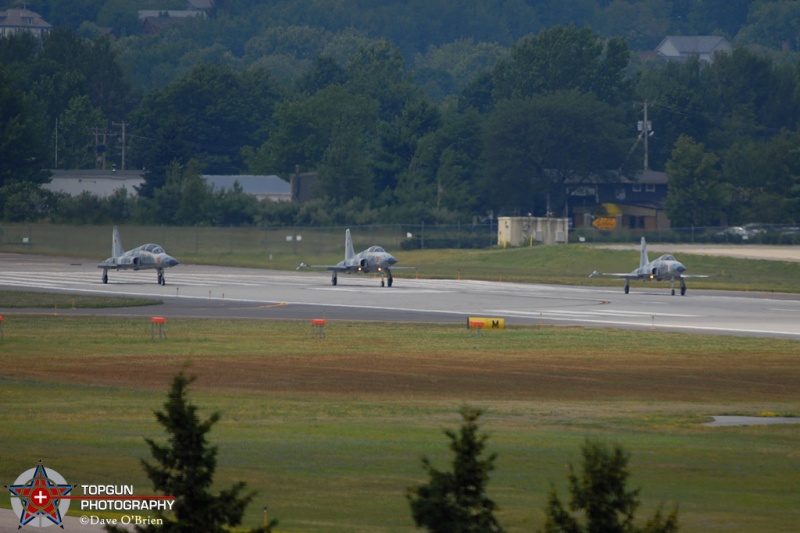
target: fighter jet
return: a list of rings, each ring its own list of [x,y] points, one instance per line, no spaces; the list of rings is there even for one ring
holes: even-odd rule
[[[157,283],[165,286],[164,269],[178,265],[178,261],[166,253],[162,247],[156,244],[146,244],[125,252],[123,248],[117,226],[114,226],[112,236],[112,256],[96,266],[103,269],[102,281],[104,284],[108,283],[108,270],[133,269],[133,270],[156,269],[157,273]]]
[[[302,262],[297,268],[298,270],[308,268],[324,268],[332,271],[331,284],[337,286],[337,274],[341,272],[350,274],[356,272],[366,273],[377,272],[381,275],[381,287],[387,286],[392,288],[393,278],[390,267],[397,263],[397,259],[379,246],[373,246],[357,254],[354,251],[350,230],[347,228],[345,236],[345,251],[344,260],[335,265],[309,265]]]
[[[628,294],[630,288],[629,284],[630,280],[655,281],[671,281],[671,294],[675,296],[675,280],[680,282],[681,295],[685,295],[686,291],[685,278],[704,278],[708,275],[685,275],[686,267],[671,255],[667,254],[661,256],[653,261],[649,261],[644,236],[641,241],[639,268],[629,273],[602,273],[595,270],[589,277],[604,276],[615,276],[625,279],[624,293]]]

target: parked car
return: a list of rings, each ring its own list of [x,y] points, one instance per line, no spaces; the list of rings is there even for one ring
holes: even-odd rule
[[[732,226],[727,228],[726,228],[716,234],[721,237],[725,237],[727,241],[727,239],[732,239],[746,240],[750,238],[750,234],[744,227],[740,226]]]

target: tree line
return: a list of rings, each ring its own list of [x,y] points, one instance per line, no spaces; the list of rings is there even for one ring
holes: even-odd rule
[[[525,214],[566,216],[576,201],[572,193],[589,182],[613,182],[642,169],[636,126],[646,104],[655,135],[649,141],[649,168],[666,171],[671,182],[667,208],[673,227],[761,222],[782,225],[800,220],[800,171],[796,148],[800,118],[800,80],[794,54],[740,46],[707,64],[695,58],[685,62],[641,61],[624,37],[604,37],[588,27],[554,26],[521,37],[506,47],[473,40],[443,44],[428,64],[470,69],[470,74],[433,97],[429,75],[409,68],[408,51],[388,40],[338,33],[334,23],[318,21],[344,43],[340,49],[310,47],[306,67],[287,80],[271,62],[244,65],[203,56],[185,65],[187,71],[154,88],[133,72],[126,39],[87,38],[64,26],[40,41],[25,33],[0,39],[0,144],[0,218],[7,220],[229,225],[406,222],[451,223],[501,215]],[[108,161],[125,150],[127,167],[146,171],[140,198],[120,194],[104,199],[51,194],[41,188],[51,168],[94,168],[99,131],[107,133],[102,147]],[[240,191],[214,191],[199,178],[202,174],[277,174],[287,179],[298,170],[317,173],[316,198],[299,206],[254,201]],[[218,3],[211,20],[191,22],[207,29],[261,10],[243,0]],[[190,29],[175,29],[176,33],[141,42],[143,51],[178,46],[173,39]],[[260,38],[297,50],[303,32],[294,40],[263,32]],[[786,6],[779,2],[759,2],[750,7],[748,22],[759,20],[753,12]],[[279,1],[268,9],[285,9],[282,20],[291,20],[290,7]],[[124,122],[128,133],[123,146],[118,130]],[[621,8],[624,2],[605,2],[604,9]],[[233,30],[224,34],[233,50]]]

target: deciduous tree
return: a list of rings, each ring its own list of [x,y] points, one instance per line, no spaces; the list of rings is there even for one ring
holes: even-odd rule
[[[706,151],[704,145],[687,136],[681,135],[677,142],[671,158],[666,165],[666,172],[669,182],[668,192],[665,207],[673,227],[693,227],[717,225],[724,205],[718,162],[718,156]]]

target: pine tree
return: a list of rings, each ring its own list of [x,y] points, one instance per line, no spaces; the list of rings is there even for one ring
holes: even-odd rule
[[[435,469],[427,457],[422,458],[423,467],[430,477],[429,483],[409,488],[407,495],[415,523],[433,533],[494,533],[504,531],[493,515],[498,506],[485,494],[490,472],[494,469],[495,453],[481,460],[488,435],[478,435],[477,420],[483,411],[465,406],[461,411],[463,422],[459,433],[449,430],[444,431],[450,440],[450,449],[455,453],[452,472],[445,472]]]
[[[614,445],[612,450],[600,441],[587,440],[582,447],[583,463],[578,474],[570,463],[568,476],[571,497],[569,507],[572,512],[581,511],[587,523],[583,526],[578,519],[567,511],[559,498],[555,489],[551,492],[546,510],[545,533],[671,533],[678,531],[677,508],[665,517],[659,509],[651,519],[640,529],[633,524],[635,511],[639,506],[639,489],[627,490],[626,485],[629,474],[627,466],[630,456],[620,445]]]
[[[142,461],[142,465],[156,492],[175,497],[171,517],[162,512],[156,513],[164,524],[158,525],[135,526],[138,532],[164,531],[180,533],[187,532],[221,533],[226,531],[225,526],[239,526],[246,507],[253,497],[254,493],[243,494],[246,486],[244,482],[239,482],[215,495],[209,492],[217,463],[217,447],[208,445],[207,434],[220,418],[220,414],[216,412],[203,422],[198,418],[197,407],[187,401],[187,389],[196,377],[187,377],[182,370],[174,379],[162,411],[155,412],[157,420],[169,435],[167,443],[161,444],[149,438],[145,439],[150,449],[154,462]]]

